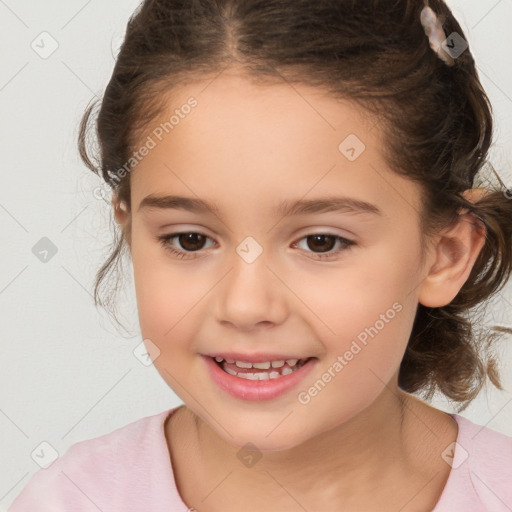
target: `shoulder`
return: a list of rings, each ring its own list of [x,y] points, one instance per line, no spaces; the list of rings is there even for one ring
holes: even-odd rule
[[[163,422],[176,408],[145,417],[98,437],[75,443],[47,469],[39,469],[31,478],[28,483],[10,507],[9,512],[47,511],[58,512],[72,510],[79,512],[106,510],[117,510],[120,505],[125,510],[143,510],[144,493],[150,492],[161,497],[162,489],[171,488],[172,470],[163,430]]]
[[[504,489],[508,489],[508,498],[512,499],[512,438],[485,426],[474,423],[468,419],[455,414],[459,426],[460,432],[458,443],[467,450],[467,463],[473,479],[481,478],[490,484],[496,484]]]
[[[510,455],[512,448],[512,437],[492,429],[484,425],[477,424],[466,418],[457,414],[452,415],[459,425],[459,434],[458,441],[465,442],[472,447],[473,451],[479,454],[492,452],[495,456],[500,456],[500,451],[504,450]]]
[[[450,475],[444,492],[440,504],[454,506],[463,502],[468,501],[469,511],[491,510],[495,512],[508,511],[512,510],[512,438],[485,426],[477,424],[464,417],[457,414],[451,415],[457,422],[459,429],[457,440],[454,446],[445,453],[446,460],[452,467]],[[445,510],[445,508],[435,508],[436,512]]]

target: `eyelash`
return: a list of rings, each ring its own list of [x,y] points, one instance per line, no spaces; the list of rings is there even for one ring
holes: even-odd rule
[[[155,237],[164,248],[179,259],[194,259],[199,256],[191,254],[202,252],[202,248],[196,251],[188,251],[176,250],[171,244],[171,240],[181,235],[194,234],[200,235],[209,238],[208,236],[203,233],[197,232],[179,232]],[[351,249],[351,247],[357,245],[354,241],[345,238],[335,234],[325,232],[327,233],[316,233],[304,236],[298,240],[300,241],[312,236],[325,236],[332,237],[344,244],[344,247],[333,252],[325,253],[311,253],[315,254],[317,259],[331,259],[333,255]]]

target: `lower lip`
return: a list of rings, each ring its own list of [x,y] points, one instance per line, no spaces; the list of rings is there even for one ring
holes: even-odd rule
[[[212,378],[220,388],[236,398],[253,401],[261,401],[270,400],[282,395],[294,387],[306,377],[312,370],[316,363],[316,358],[311,359],[297,370],[287,375],[279,377],[275,379],[263,380],[250,380],[235,376],[226,372],[216,363],[214,359],[208,356],[204,356],[208,369]]]

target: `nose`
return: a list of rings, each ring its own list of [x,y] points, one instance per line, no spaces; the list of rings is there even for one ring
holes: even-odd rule
[[[262,254],[254,261],[249,263],[237,254],[233,258],[233,266],[218,286],[215,298],[215,308],[217,321],[224,324],[229,324],[240,330],[249,331],[263,327],[267,328],[284,322],[289,313],[289,301],[292,294],[280,278],[276,271],[268,266],[266,259]]]

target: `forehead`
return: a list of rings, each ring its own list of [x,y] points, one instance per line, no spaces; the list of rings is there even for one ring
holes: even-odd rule
[[[172,90],[165,98],[166,107],[148,127],[138,146],[151,139],[154,146],[132,171],[132,203],[134,211],[146,195],[176,194],[201,197],[216,203],[228,202],[247,208],[250,201],[258,200],[261,208],[268,198],[274,209],[277,202],[300,197],[309,198],[320,195],[346,195],[375,204],[385,213],[399,215],[406,209],[419,211],[419,192],[414,183],[392,172],[382,158],[383,132],[376,119],[352,102],[336,99],[317,89],[301,84],[282,83],[267,85],[256,84],[239,75],[226,73],[203,81],[191,82]]]

